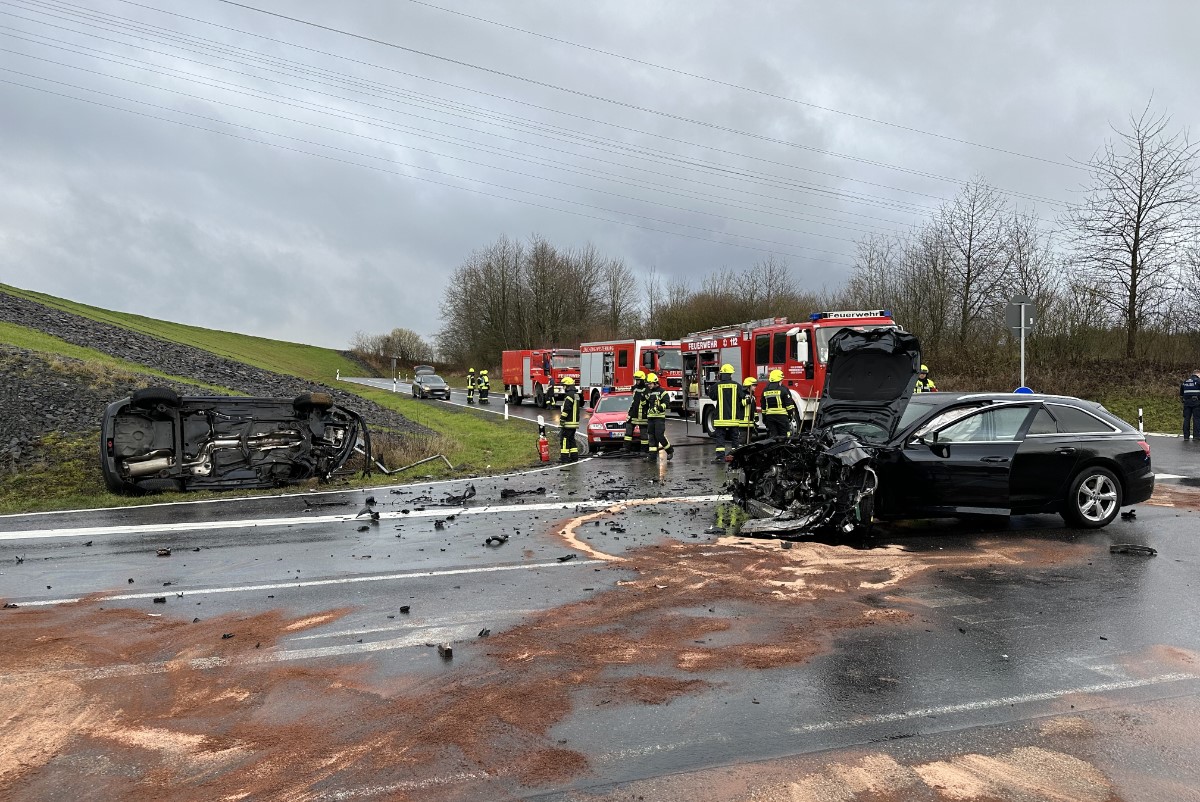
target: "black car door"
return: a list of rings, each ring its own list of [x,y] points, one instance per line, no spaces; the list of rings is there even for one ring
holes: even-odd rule
[[[1003,404],[976,412],[936,430],[923,433],[926,444],[910,443],[903,451],[912,477],[909,485],[912,495],[910,503],[915,509],[931,512],[966,514],[974,513],[1007,514],[1010,510],[1010,480],[1013,464],[1032,409],[1028,404]]]
[[[1075,466],[1088,450],[1078,434],[1067,431],[1070,427],[1061,425],[1054,415],[1054,407],[1037,408],[1028,431],[1015,457],[1011,482],[1012,506],[1013,512],[1041,512],[1062,498]]]

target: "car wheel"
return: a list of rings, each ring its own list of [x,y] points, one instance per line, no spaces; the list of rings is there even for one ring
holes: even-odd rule
[[[1091,466],[1080,471],[1071,482],[1062,514],[1067,523],[1073,526],[1083,528],[1099,528],[1105,526],[1115,519],[1122,505],[1123,496],[1121,484],[1111,470],[1098,466]]]
[[[715,432],[713,407],[709,406],[704,409],[702,417],[702,429],[705,434],[710,436]]]
[[[159,387],[150,387],[135,391],[131,396],[130,403],[135,408],[149,409],[159,405],[174,407],[180,406],[181,402],[179,395],[169,388]]]
[[[546,398],[542,389],[539,385],[538,385],[535,395],[534,403],[537,408],[546,408]]]
[[[299,412],[307,412],[313,410],[319,410],[324,411],[333,407],[334,403],[331,395],[323,392],[312,392],[299,395],[293,401],[293,408]]]

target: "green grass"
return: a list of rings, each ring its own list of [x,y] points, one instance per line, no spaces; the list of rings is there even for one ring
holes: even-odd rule
[[[194,347],[253,366],[314,381],[331,382],[339,370],[348,375],[361,375],[364,368],[331,349],[203,328],[149,318],[138,315],[107,310],[35,292],[0,284],[0,290],[50,307],[166,340]]]
[[[87,372],[100,375],[117,373],[132,376],[142,374],[202,387],[218,394],[237,395],[235,391],[189,378],[170,374],[139,364],[116,358],[96,350],[75,345],[48,334],[16,324],[0,321],[0,341],[17,347],[49,356],[60,356],[83,361],[87,366]],[[65,372],[69,372],[65,365],[58,365]],[[50,368],[56,367],[51,360]]]
[[[1180,433],[1182,422],[1181,404],[1177,397],[1149,394],[1135,394],[1125,391],[1104,396],[1098,399],[1106,409],[1137,427],[1137,411],[1140,406],[1143,410],[1143,424],[1145,432]]]

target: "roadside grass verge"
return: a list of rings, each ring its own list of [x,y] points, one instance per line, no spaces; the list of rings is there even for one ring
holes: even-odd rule
[[[57,309],[162,339],[194,347],[256,367],[324,383],[331,383],[339,370],[348,375],[358,375],[364,372],[363,367],[332,349],[198,327],[103,309],[36,292],[0,284],[1,291]]]
[[[201,387],[222,395],[236,395],[233,390],[156,370],[143,365],[112,357],[100,351],[72,344],[51,335],[11,323],[0,321],[0,341],[24,349],[46,355],[48,367],[56,372],[83,380],[91,387],[110,385],[113,379],[124,379],[135,380],[143,376],[150,376]],[[54,357],[64,357],[81,362],[59,360]]]

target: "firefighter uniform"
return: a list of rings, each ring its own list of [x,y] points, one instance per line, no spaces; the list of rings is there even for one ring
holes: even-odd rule
[[[715,414],[713,419],[715,448],[715,462],[721,462],[725,460],[727,452],[738,444],[739,427],[741,426],[742,403],[744,396],[744,388],[734,378],[732,365],[726,364],[721,367],[718,382],[709,389],[708,398],[716,404]]]
[[[918,393],[927,392],[937,392],[937,388],[933,380],[928,375],[929,371],[928,366],[921,364],[914,392]]]
[[[564,389],[561,404],[561,409],[559,421],[561,438],[560,451],[560,462],[564,463],[575,462],[578,458],[578,446],[576,435],[580,420],[580,398],[576,390],[574,379],[570,377],[565,377],[562,382]]]
[[[754,388],[757,383],[757,379],[753,377],[748,377],[743,381],[744,395],[742,406],[742,419],[741,423],[742,443],[746,444],[750,443],[756,433],[757,401],[754,392]]]
[[[475,394],[477,380],[474,368],[469,368],[467,375],[467,404],[475,404],[474,392]]]
[[[1183,438],[1185,442],[1194,438],[1200,443],[1200,370],[1195,370],[1193,374],[1181,383],[1180,393],[1183,409]]]
[[[762,394],[762,417],[769,437],[783,437],[789,433],[792,417],[797,415],[797,407],[790,391],[782,385],[783,374],[781,370],[777,369],[770,371],[769,382]]]
[[[647,376],[648,387],[646,394],[646,415],[648,422],[649,436],[648,457],[653,459],[657,457],[659,451],[666,451],[668,460],[673,459],[673,447],[666,438],[666,418],[669,405],[669,397],[658,384],[658,378],[656,374],[652,373]]]
[[[643,371],[639,370],[634,373],[634,383],[629,411],[625,429],[624,442],[624,451],[644,451],[648,440],[647,423],[645,412],[646,382],[646,375]],[[636,441],[634,432],[635,428],[639,429]]]
[[[477,381],[477,386],[479,393],[479,404],[489,404],[488,396],[489,392],[490,382],[488,375],[488,371],[485,369],[480,371]]]

